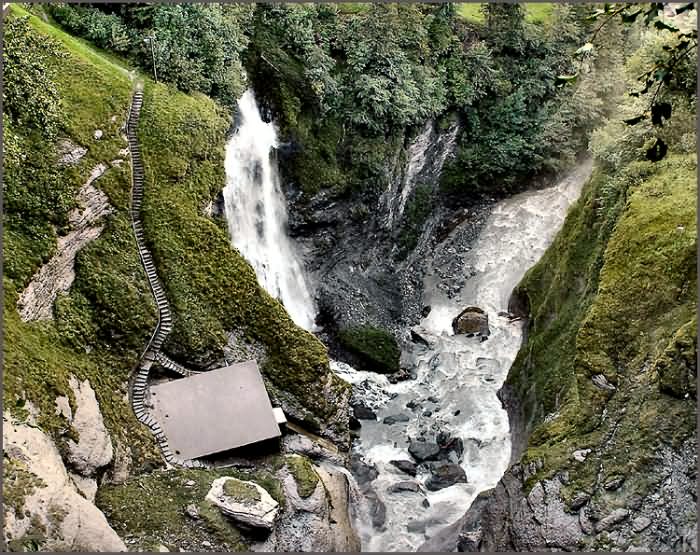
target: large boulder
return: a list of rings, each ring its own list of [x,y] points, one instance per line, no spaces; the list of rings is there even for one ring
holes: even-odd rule
[[[453,485],[457,483],[466,483],[467,479],[466,474],[462,467],[457,464],[451,463],[446,463],[434,467],[431,475],[426,482],[425,487],[431,491],[436,491]]]
[[[478,335],[482,337],[488,337],[490,333],[488,316],[484,310],[478,307],[472,306],[468,306],[456,317],[452,320],[452,330],[456,334]]]
[[[35,425],[17,421],[6,412],[3,417],[3,448],[5,456],[4,505],[4,530],[5,542],[11,544],[9,551],[21,551],[26,549],[25,545],[33,545],[33,550],[37,550],[36,541],[40,542],[38,551],[57,552],[112,552],[127,551],[126,546],[109,524],[104,514],[78,491],[65,466],[58,449],[52,439]],[[42,532],[38,541],[37,529]]]
[[[418,463],[429,460],[437,460],[440,454],[440,447],[434,442],[414,440],[409,443],[408,451]]]
[[[113,457],[113,448],[111,440],[104,423],[94,391],[87,380],[81,382],[71,375],[69,383],[74,393],[77,407],[71,423],[79,437],[77,442],[69,439],[66,445],[66,459],[69,465],[80,475],[89,477],[94,475],[96,470],[109,464]]]
[[[218,507],[222,514],[232,519],[245,528],[259,529],[271,532],[279,509],[279,505],[264,488],[254,482],[241,480],[231,477],[222,477],[214,481],[207,495],[206,499]]]

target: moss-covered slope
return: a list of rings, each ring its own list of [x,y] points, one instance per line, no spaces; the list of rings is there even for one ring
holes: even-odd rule
[[[483,495],[466,518],[468,522],[481,509],[481,550],[537,550],[547,548],[601,550],[636,548],[688,550],[696,513],[691,499],[695,481],[696,402],[695,398],[696,360],[696,161],[694,155],[674,155],[659,163],[634,162],[617,171],[597,169],[551,248],[522,281],[516,293],[529,305],[531,316],[527,338],[505,384],[509,397],[521,400],[520,414],[512,413],[516,436],[527,436],[525,450],[494,490]],[[518,505],[518,499],[528,498],[528,505]]]
[[[229,341],[229,332],[236,331],[236,336],[263,347],[262,369],[275,395],[294,416],[306,421],[314,430],[340,438],[345,431],[342,419],[327,427],[328,420],[335,417],[344,402],[347,387],[329,370],[326,348],[311,334],[296,326],[278,301],[269,296],[258,284],[253,269],[231,245],[225,227],[204,212],[207,204],[215,199],[225,185],[224,164],[224,143],[232,118],[213,101],[203,95],[188,96],[164,85],[148,83],[146,87],[139,128],[146,173],[144,208],[144,226],[160,275],[164,282],[175,317],[174,331],[166,348],[182,362],[204,366],[224,362],[224,349]]]

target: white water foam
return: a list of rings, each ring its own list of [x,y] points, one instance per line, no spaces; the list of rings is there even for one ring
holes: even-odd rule
[[[508,417],[496,395],[504,381],[521,345],[522,323],[497,314],[507,310],[511,292],[526,272],[542,255],[560,228],[570,205],[574,202],[591,170],[587,162],[552,188],[520,194],[499,203],[490,216],[465,262],[476,270],[460,292],[461,302],[448,298],[437,286],[439,280],[429,275],[425,281],[424,302],[433,309],[421,323],[432,346],[417,355],[417,379],[383,386],[387,401],[376,407],[378,421],[363,421],[356,450],[369,463],[375,465],[380,474],[371,485],[386,506],[386,522],[383,530],[361,527],[363,551],[414,551],[437,531],[461,518],[478,493],[495,486],[507,467],[510,457],[510,434]],[[392,484],[411,479],[388,462],[397,459],[412,459],[407,449],[409,437],[417,437],[422,429],[428,432],[445,431],[464,440],[464,453],[461,465],[467,474],[468,484],[457,484],[435,492],[430,491],[391,493],[387,491]],[[476,305],[488,312],[491,334],[486,341],[452,334],[451,321],[467,305]],[[412,417],[408,423],[382,424],[382,418],[401,413]],[[410,401],[419,402],[422,408],[414,412],[405,406]],[[422,485],[430,475],[424,471],[415,478]],[[423,497],[428,499],[429,507],[422,506]],[[435,404],[427,399],[431,396],[438,399]],[[426,408],[434,414],[425,417]]]
[[[274,297],[282,303],[296,324],[308,330],[315,329],[316,306],[310,293],[302,263],[294,245],[287,234],[286,228],[288,219],[285,198],[280,186],[278,171],[274,158],[274,151],[278,145],[277,131],[273,123],[263,121],[252,91],[248,89],[238,101],[240,125],[226,146],[225,166],[227,183],[224,189],[225,210],[232,242],[255,270],[259,283]]]

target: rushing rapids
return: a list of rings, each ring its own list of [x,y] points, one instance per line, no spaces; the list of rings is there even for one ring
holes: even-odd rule
[[[265,122],[262,118],[252,90],[247,90],[238,101],[240,124],[226,146],[225,170],[227,183],[224,192],[225,209],[232,243],[253,267],[260,283],[272,296],[280,300],[296,324],[308,330],[314,329],[316,307],[308,288],[302,262],[286,231],[287,221],[287,211],[285,197],[281,190],[274,152],[278,145],[277,131],[273,122]]]
[[[383,391],[383,399],[374,405],[378,420],[364,420],[355,450],[366,463],[374,466],[379,475],[369,484],[386,508],[385,523],[377,529],[363,523],[357,527],[362,536],[363,551],[390,551],[415,550],[440,529],[458,519],[467,509],[478,493],[495,486],[508,465],[510,454],[509,419],[496,396],[521,345],[523,323],[505,315],[512,290],[526,272],[542,255],[562,225],[569,207],[576,199],[590,172],[590,164],[586,162],[553,187],[517,195],[496,205],[472,249],[464,255],[472,274],[457,296],[450,297],[439,287],[434,265],[425,276],[423,298],[432,311],[420,322],[420,333],[429,345],[404,354],[412,359],[417,375],[416,379],[391,385],[382,377],[344,371],[348,379],[370,391]],[[441,432],[462,440],[465,449],[459,463],[466,473],[467,483],[458,483],[437,491],[430,491],[424,486],[432,473],[424,465],[413,479],[389,462],[393,460],[413,460],[408,451],[409,441],[422,437],[429,441]],[[487,340],[452,333],[452,319],[467,305],[479,306],[488,313],[491,333]],[[398,483],[412,480],[420,484],[416,491],[394,491]],[[409,416],[406,422],[383,423],[384,418],[398,415]]]

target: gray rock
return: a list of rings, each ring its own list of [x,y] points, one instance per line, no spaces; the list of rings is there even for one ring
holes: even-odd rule
[[[473,306],[467,306],[452,322],[452,329],[455,334],[475,334],[487,338],[490,334],[488,316],[483,309]]]
[[[587,493],[578,493],[572,500],[570,504],[570,508],[574,511],[576,511],[586,504],[589,501],[590,497]]]
[[[392,425],[399,422],[408,422],[410,419],[408,415],[402,414],[398,414],[396,415],[391,415],[384,418],[383,423],[388,425]]]
[[[615,476],[610,479],[604,483],[604,489],[609,490],[607,491],[612,491],[616,490],[620,488],[624,482],[625,478],[622,476]]]
[[[69,384],[73,390],[77,407],[71,424],[80,436],[77,443],[71,439],[66,440],[66,458],[71,467],[79,474],[88,477],[94,475],[96,470],[109,464],[113,457],[113,449],[110,437],[105,426],[94,391],[87,380],[81,383],[72,375],[69,380]]]
[[[573,452],[573,457],[576,461],[581,462],[585,461],[585,460],[587,456],[591,451],[591,449],[580,449],[582,450],[577,450]]]
[[[69,166],[77,164],[85,155],[87,153],[87,149],[76,144],[66,138],[63,138],[58,141],[56,148],[57,156],[58,156],[57,163],[62,166]]]
[[[419,491],[419,487],[418,483],[410,481],[402,481],[391,485],[387,490],[388,492],[392,493],[411,492],[415,493]]]
[[[600,389],[612,391],[616,390],[616,387],[610,383],[604,375],[600,374],[595,374],[591,379],[594,385]]]
[[[437,458],[440,453],[440,448],[435,442],[420,441],[414,440],[409,443],[408,451],[418,463],[429,460],[437,460]]]
[[[651,520],[649,518],[642,516],[635,518],[632,522],[632,526],[634,531],[638,533],[644,530],[651,524]]]
[[[224,515],[234,520],[244,527],[272,531],[279,508],[278,504],[263,487],[251,481],[244,481],[231,477],[221,477],[214,481],[205,499],[215,504]],[[233,483],[236,493],[227,487],[227,483]]]
[[[596,523],[595,528],[596,532],[600,532],[608,530],[615,525],[621,522],[626,519],[629,515],[629,510],[620,508],[616,509]]]
[[[199,520],[200,516],[199,511],[196,505],[194,504],[188,504],[185,508],[185,514],[190,518],[194,520]]]
[[[393,460],[389,462],[391,464],[403,472],[411,476],[416,476],[417,470],[416,465],[414,462],[407,460]]]
[[[406,528],[409,533],[425,533],[426,527],[426,522],[424,521],[410,520],[407,525]]]
[[[103,131],[99,129],[98,129],[94,132],[93,136],[95,140],[100,140],[103,136]]]
[[[461,466],[453,463],[447,463],[435,467],[432,472],[425,485],[428,490],[435,491],[451,486],[457,483],[466,483],[467,479],[466,474]]]
[[[375,412],[369,408],[360,404],[353,407],[353,413],[355,418],[359,420],[376,420],[377,417]]]

